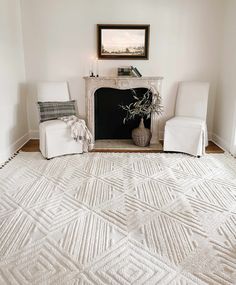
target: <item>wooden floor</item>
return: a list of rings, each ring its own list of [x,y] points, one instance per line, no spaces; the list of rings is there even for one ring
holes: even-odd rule
[[[29,140],[21,149],[22,151],[29,152],[38,152],[39,150],[39,140]],[[219,147],[217,145],[210,141],[208,147],[206,148],[206,152],[209,153],[223,153],[224,151]],[[112,152],[109,150],[104,150],[103,148],[102,152]],[[115,152],[127,152],[127,151],[127,150],[125,151],[120,150],[118,151],[112,151]],[[158,152],[163,152],[161,151],[155,151]],[[128,151],[128,152],[133,152],[132,151]],[[101,152],[101,149],[100,151],[97,152]],[[134,152],[138,152],[136,151],[135,151]],[[152,152],[151,150],[150,152]]]

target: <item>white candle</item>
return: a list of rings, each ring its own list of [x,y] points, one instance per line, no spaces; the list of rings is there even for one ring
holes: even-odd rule
[[[92,60],[91,63],[91,76],[94,72],[94,60]]]
[[[94,75],[94,59],[95,58],[91,57],[90,62],[90,73],[89,71],[90,75],[90,76]]]
[[[99,76],[99,62],[97,58],[96,61],[96,76]]]

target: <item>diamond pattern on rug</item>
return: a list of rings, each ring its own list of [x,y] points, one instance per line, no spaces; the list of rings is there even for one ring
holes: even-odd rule
[[[87,278],[87,276],[85,276],[82,272],[81,274],[77,274],[79,275],[74,277],[70,280],[68,281],[64,281],[66,282],[61,284],[65,285],[94,285],[95,283]]]
[[[72,191],[69,192],[68,195],[71,195],[73,198],[89,207],[89,208],[93,208],[104,203],[113,199],[122,193],[117,190],[118,189],[111,184],[108,184],[101,180],[95,179],[88,179],[87,181],[80,185]]]
[[[131,164],[131,169],[136,172],[144,175],[149,177],[157,173],[162,171],[163,169],[163,168],[160,163],[156,160],[152,160],[140,158],[140,160],[136,160],[135,162]]]
[[[2,195],[1,197],[0,195],[0,219],[1,219],[10,215],[11,214],[13,214],[18,207],[19,206],[6,195]]]
[[[193,175],[197,177],[214,177],[215,175],[220,173],[220,169],[216,167],[215,161],[207,158],[209,156],[205,156],[200,159],[195,157],[191,159],[189,159],[186,155],[174,168],[176,169],[183,172],[183,173]]]
[[[147,177],[130,169],[129,166],[125,166],[123,169],[119,169],[119,170],[108,173],[102,176],[101,178],[106,184],[110,185],[120,191],[124,192],[128,192],[132,190],[133,188],[146,179],[147,179]]]
[[[187,196],[180,195],[174,202],[163,209],[163,213],[164,213],[168,216],[184,226],[188,227],[190,229],[200,235],[206,237],[207,235],[205,231],[203,220],[201,219],[201,215],[200,215],[198,210],[197,214],[192,206],[192,205]],[[215,215],[211,216],[207,216],[207,215],[204,211],[203,215],[204,219],[205,222],[206,217],[210,218],[211,217],[215,217]],[[209,221],[212,222],[212,219],[207,219],[206,223],[208,223],[208,228],[209,226]]]
[[[69,195],[65,194],[65,195],[56,196],[55,198],[48,201],[43,205],[30,209],[29,214],[35,221],[38,225],[40,227],[46,232],[56,230],[62,226],[74,220],[79,216],[82,216],[87,213],[87,209],[75,199]]]
[[[0,262],[0,271],[2,274],[2,279],[8,284],[22,284],[26,285],[37,284],[60,284],[60,280],[66,276],[69,280],[75,273],[75,272],[79,272],[79,266],[64,254],[57,249],[53,244],[46,240],[45,239],[44,243],[28,248],[23,252],[21,252],[1,261]]]
[[[189,276],[189,274],[185,274],[188,276],[186,277],[182,275],[177,276],[167,285],[207,285],[207,283],[201,280],[195,276]]]
[[[138,199],[147,203],[159,209],[169,204],[178,198],[179,194],[176,190],[178,190],[172,185],[170,185],[153,180],[149,179],[151,180],[147,180],[135,187],[135,191],[133,195],[138,198]]]
[[[221,222],[221,225],[217,227],[216,231],[217,231],[214,236],[215,239],[226,247],[231,248],[235,247],[236,243],[236,215],[234,214],[230,214],[222,224]]]
[[[101,206],[103,207],[96,211],[99,215],[108,221],[117,226],[128,233],[133,229],[137,227],[142,221],[146,221],[152,214],[155,210],[155,208],[148,204],[129,195],[123,194],[125,195],[120,196],[115,200],[111,201],[109,204]]]
[[[197,249],[195,253],[191,255],[185,260],[183,264],[184,270],[191,274],[195,276],[207,284],[222,285],[235,284],[236,280],[236,259],[234,254],[232,254],[234,249],[230,249],[213,242],[209,242],[205,241],[202,246],[202,247]]]
[[[94,155],[94,159],[89,160],[83,167],[82,169],[88,174],[97,176],[105,174],[109,172],[111,172],[120,168],[120,166],[119,165],[115,165],[117,164],[111,160],[107,160],[100,157],[101,156]]]
[[[45,235],[26,214],[20,210],[17,210],[12,216],[4,221],[1,226],[0,237],[0,255],[1,257],[9,255],[33,243],[38,240],[42,239]],[[9,238],[4,238],[7,236]]]
[[[228,155],[207,155],[199,159],[187,155],[164,153],[155,154],[135,153],[90,153],[60,157],[47,161],[38,153],[20,153],[0,171],[0,284],[71,285],[129,284],[192,285],[236,285],[236,160]]]
[[[173,277],[175,273],[173,269],[169,267],[157,258],[153,256],[145,250],[131,242],[127,241],[121,243],[117,248],[117,246],[92,267],[86,273],[94,282],[94,284],[122,284],[126,285],[133,284],[169,284],[169,282]]]
[[[91,263],[95,258],[103,253],[108,249],[114,244],[115,244],[125,236],[122,232],[118,230],[109,223],[105,221],[98,216],[91,212],[83,217],[76,220],[61,228],[49,236],[55,240],[59,247],[61,248],[82,266]]]
[[[41,204],[43,204],[47,201],[61,193],[61,191],[57,184],[54,183],[48,179],[43,176],[37,180],[22,186],[17,189],[13,192],[9,192],[9,195],[10,193],[12,199],[17,203],[26,208]]]
[[[190,193],[188,193],[188,194],[196,199],[213,205],[217,205],[223,209],[230,209],[231,207],[235,207],[236,199],[236,187],[230,187],[226,185],[219,184],[214,181],[209,180],[205,180],[204,182],[192,188]]]
[[[170,218],[165,215],[160,214],[151,221],[141,227],[140,232],[142,232],[143,237],[141,241],[151,252],[156,253],[161,256],[165,259],[176,265],[180,264],[188,255],[196,249],[199,245],[191,229],[180,223],[174,219]],[[203,237],[198,237],[202,240],[203,240]]]
[[[159,175],[154,175],[152,178],[161,183],[173,188],[177,191],[184,193],[186,193],[191,188],[196,185],[197,185],[201,182],[200,178],[188,173],[185,173],[181,171],[174,169],[168,168]]]

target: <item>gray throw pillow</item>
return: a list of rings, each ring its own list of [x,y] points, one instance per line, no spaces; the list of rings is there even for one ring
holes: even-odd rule
[[[50,120],[54,120],[60,117],[67,116],[76,115],[76,105],[75,107],[76,101],[74,100],[70,100],[72,101],[54,102],[38,102],[40,117],[40,122],[42,122]]]

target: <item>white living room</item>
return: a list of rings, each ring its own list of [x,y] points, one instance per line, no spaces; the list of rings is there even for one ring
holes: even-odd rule
[[[77,284],[98,284],[223,285],[236,284],[236,19],[236,0],[119,0],[0,0],[0,250],[0,284],[18,285]]]

